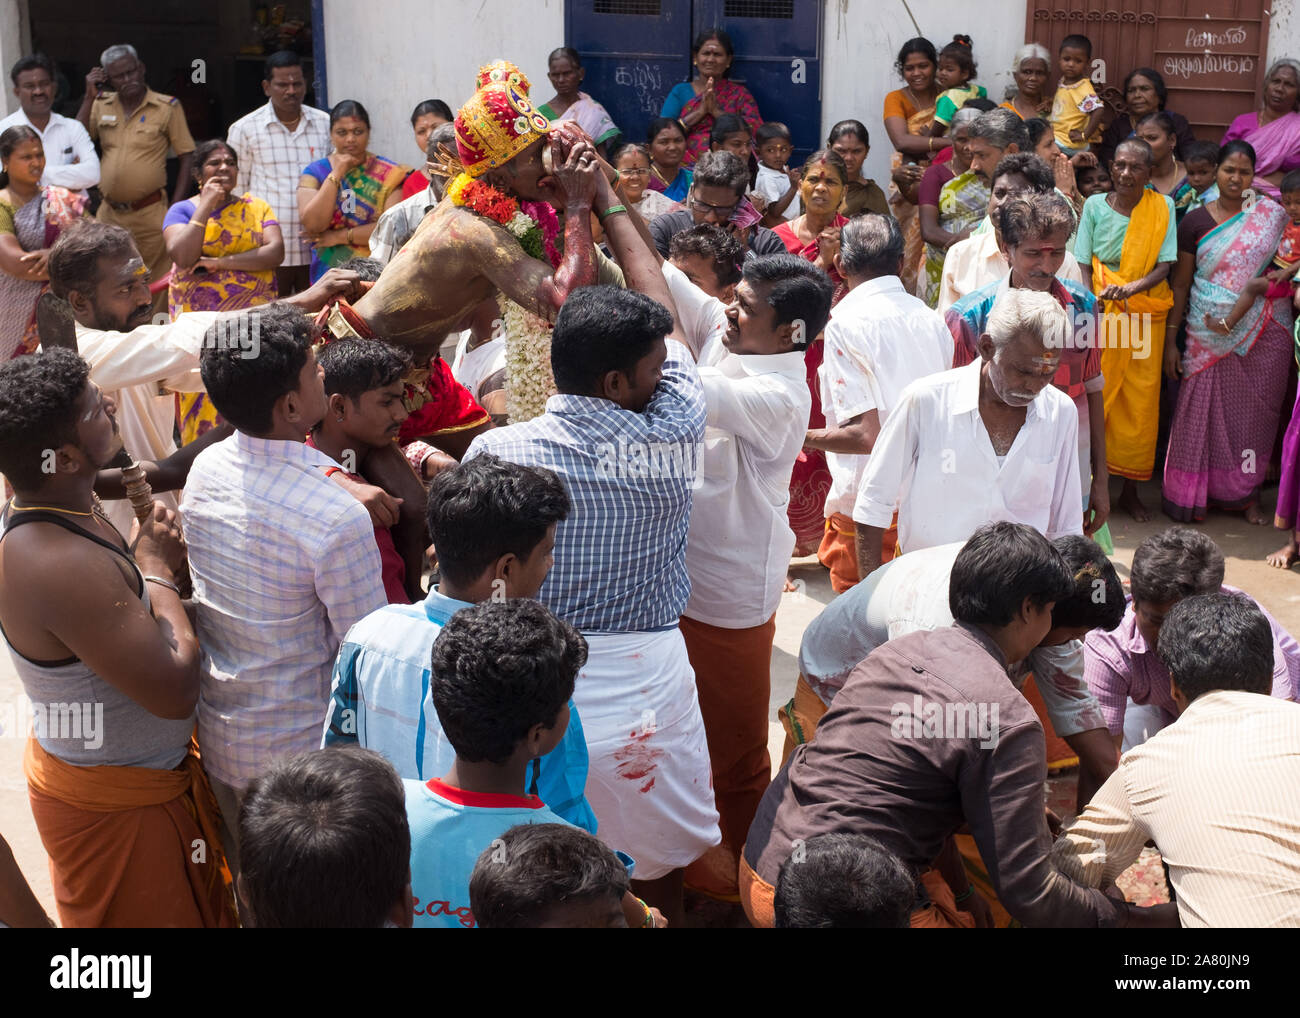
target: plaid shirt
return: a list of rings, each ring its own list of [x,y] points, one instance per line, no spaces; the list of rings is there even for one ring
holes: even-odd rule
[[[1056,277],[1050,291],[1068,312],[1074,325],[1073,345],[1062,351],[1060,366],[1053,380],[1054,385],[1074,400],[1087,392],[1101,391],[1104,385],[1099,350],[1096,340],[1098,324],[1096,298],[1079,284]],[[954,367],[965,365],[978,358],[977,341],[985,328],[996,298],[1011,287],[1009,272],[1004,278],[966,295],[950,306],[944,314],[945,322],[955,341]]]
[[[688,350],[670,338],[662,378],[644,412],[631,412],[603,398],[560,394],[550,398],[543,416],[488,432],[475,439],[465,458],[487,452],[512,462],[549,468],[560,476],[572,502],[572,512],[557,528],[554,564],[537,598],[579,631],[611,633],[652,631],[675,627],[691,592],[684,560],[693,492],[702,453],[706,411],[702,388]]]
[[[282,266],[309,265],[311,252],[310,245],[300,240],[299,234],[301,227],[296,198],[298,181],[307,165],[329,154],[331,147],[328,113],[305,105],[301,107],[302,117],[296,129],[291,133],[280,122],[269,102],[230,126],[226,140],[238,157],[236,194],[250,193],[269,203],[283,232],[285,252]]]
[[[277,756],[319,748],[335,654],[350,626],[387,603],[372,523],[364,507],[323,475],[335,463],[323,453],[297,442],[259,439],[238,433],[203,451],[194,461],[182,498],[182,520],[193,581],[198,636],[202,650],[199,731],[205,769],[216,780],[241,789]]]

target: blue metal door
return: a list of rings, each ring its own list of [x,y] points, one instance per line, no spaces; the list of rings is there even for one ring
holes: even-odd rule
[[[690,62],[691,0],[570,0],[566,5],[566,44],[579,52],[586,74],[582,88],[603,104],[628,141],[645,142],[649,121],[658,116],[665,97],[674,84],[685,79]]]
[[[693,35],[708,28],[721,27],[728,33],[736,50],[730,78],[746,86],[755,99],[764,121],[780,121],[790,129],[796,151],[792,163],[821,147],[821,36],[823,20],[823,0],[695,0],[693,7]]]
[[[690,44],[699,31],[720,25],[731,37],[736,53],[730,78],[745,85],[754,96],[764,120],[780,120],[791,129],[798,158],[821,146],[821,37],[824,0],[570,0],[566,5],[566,43],[579,51],[586,71],[583,89],[605,105],[627,140],[644,141],[648,122],[658,115],[667,93],[676,83],[690,79]]]

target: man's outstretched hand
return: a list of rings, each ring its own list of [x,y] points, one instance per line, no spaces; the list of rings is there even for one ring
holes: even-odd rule
[[[331,268],[314,284],[308,289],[290,297],[283,298],[283,302],[308,312],[317,311],[339,297],[354,303],[369,288],[355,271],[336,268]]]

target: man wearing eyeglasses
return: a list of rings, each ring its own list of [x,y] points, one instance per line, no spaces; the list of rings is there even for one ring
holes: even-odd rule
[[[786,253],[786,246],[773,231],[759,225],[760,216],[745,197],[749,182],[747,169],[742,161],[732,153],[720,151],[707,153],[697,162],[685,209],[657,216],[649,223],[650,232],[661,255],[666,259],[670,256],[669,246],[673,235],[696,225],[711,224],[730,230],[746,249],[746,260],[754,256]]]

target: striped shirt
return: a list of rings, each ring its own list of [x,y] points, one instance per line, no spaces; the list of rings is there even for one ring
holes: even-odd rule
[[[239,158],[235,194],[250,193],[270,204],[282,229],[285,251],[282,266],[309,265],[311,254],[310,245],[300,239],[301,226],[297,203],[297,184],[306,166],[332,151],[328,113],[305,105],[301,106],[301,119],[292,133],[280,122],[269,102],[233,123],[228,130],[227,142]]]
[[[693,490],[699,477],[706,413],[702,387],[687,349],[669,338],[660,382],[644,411],[628,411],[603,398],[562,394],[550,397],[543,416],[478,435],[465,458],[488,452],[508,461],[551,469],[561,477],[573,505],[569,517],[557,526],[553,566],[537,599],[580,631],[613,633],[653,631],[675,627],[691,591],[684,561]]]
[[[362,505],[323,475],[335,463],[326,455],[299,442],[259,439],[239,432],[197,455],[189,474],[181,505],[197,612],[197,632],[202,651],[198,731],[206,771],[218,781],[241,789],[277,756],[318,749],[335,655],[346,633],[361,618],[387,603],[371,519]]]
[[[1128,752],[1081,816],[1069,825],[1052,848],[1053,864],[1073,881],[1095,889],[1109,884],[1137,858],[1146,842],[1152,839],[1167,864],[1183,927],[1300,927],[1300,751],[1300,706],[1274,697],[1241,691],[1217,690],[1199,696],[1172,725]]]

